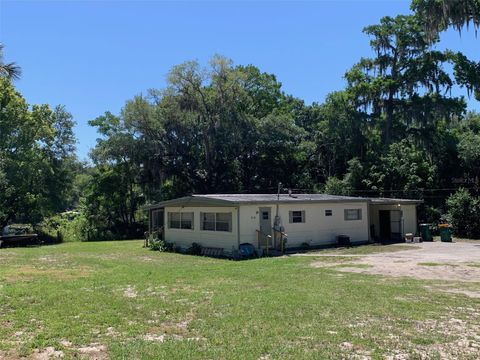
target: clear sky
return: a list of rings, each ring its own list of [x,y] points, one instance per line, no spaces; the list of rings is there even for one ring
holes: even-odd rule
[[[382,16],[408,14],[410,1],[378,1],[254,2],[218,2],[108,1],[14,1],[0,0],[0,42],[5,44],[6,61],[16,61],[23,68],[23,75],[16,85],[29,103],[63,104],[75,116],[79,158],[85,159],[97,136],[95,130],[88,126],[87,122],[108,110],[118,114],[126,100],[150,88],[161,88],[165,86],[166,75],[172,66],[187,60],[195,59],[204,64],[216,53],[229,57],[237,64],[254,64],[264,71],[275,74],[286,92],[303,99],[307,102],[322,102],[328,93],[344,87],[343,75],[360,57],[371,55],[367,37],[361,32],[364,26],[377,23]],[[479,60],[480,41],[471,30],[459,36],[456,32],[443,33],[441,46],[463,51],[468,57]],[[469,100],[469,107],[480,112],[480,102]]]

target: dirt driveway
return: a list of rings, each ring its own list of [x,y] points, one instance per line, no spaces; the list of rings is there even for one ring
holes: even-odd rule
[[[339,271],[384,275],[398,277],[411,277],[419,279],[442,280],[480,282],[480,241],[476,243],[461,242],[455,243],[429,242],[417,244],[402,244],[402,246],[409,245],[414,249],[394,252],[388,252],[363,255],[333,255],[334,256],[355,257],[354,261],[348,262],[353,265],[338,268]],[[313,263],[313,266],[325,266],[325,262],[320,261]],[[317,256],[327,256],[331,257],[333,254],[317,254]]]

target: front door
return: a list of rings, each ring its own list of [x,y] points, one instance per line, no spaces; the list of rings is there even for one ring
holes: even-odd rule
[[[260,233],[259,246],[272,246],[271,238],[267,237],[272,235],[272,229],[271,208],[269,207],[260,207],[259,210],[259,221]]]
[[[379,213],[379,227],[380,227],[379,231],[380,239],[381,241],[390,240],[391,234],[391,225],[390,214],[390,210],[380,210]]]
[[[391,210],[390,212],[390,216],[391,240],[397,241],[401,241],[403,236],[402,233],[402,211],[398,210]]]

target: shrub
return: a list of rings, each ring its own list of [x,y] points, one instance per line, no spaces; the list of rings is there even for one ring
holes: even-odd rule
[[[201,255],[202,251],[202,245],[195,242],[194,242],[188,250],[187,252],[190,254],[195,255]]]
[[[36,226],[35,231],[38,232],[40,239],[45,243],[71,242],[80,241],[86,241],[86,226],[87,224],[86,219],[82,213],[73,211],[69,211],[46,218]]]
[[[173,252],[175,247],[174,248],[174,244],[168,242],[162,239],[158,238],[154,238],[149,240],[149,248],[154,251],[167,252]]]
[[[465,189],[459,189],[456,193],[452,194],[447,200],[447,205],[448,209],[447,218],[452,228],[455,235],[460,237],[475,238],[480,238],[480,222],[478,221],[480,214],[480,200],[474,197]]]
[[[302,250],[306,250],[305,251],[310,249],[310,244],[308,242],[304,242],[300,245],[300,249]]]

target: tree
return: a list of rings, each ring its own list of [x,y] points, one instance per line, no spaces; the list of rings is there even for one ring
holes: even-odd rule
[[[478,198],[474,198],[466,189],[461,188],[447,199],[448,219],[452,227],[455,234],[460,237],[473,238],[480,238],[480,226],[478,222],[478,219],[480,215],[480,202]]]
[[[355,109],[355,100],[348,92],[335,92],[328,95],[324,103],[318,109],[318,118],[313,129],[313,141],[315,145],[315,167],[317,171],[316,179],[320,182],[332,176],[341,176],[346,172],[349,160],[354,157],[359,156],[365,156],[369,149],[369,145],[374,144],[373,138],[369,141],[365,138],[366,126],[365,117]]]
[[[332,176],[328,178],[323,189],[324,194],[336,195],[347,196],[352,194],[352,189],[346,181],[337,178]]]
[[[0,45],[0,77],[5,77],[9,79],[17,79],[20,77],[21,73],[21,68],[13,62],[9,63],[5,63],[3,59],[4,59],[3,51],[4,47],[4,46],[1,42]]]
[[[380,24],[366,27],[363,31],[372,37],[370,44],[376,54],[376,58],[362,59],[345,75],[348,82],[348,91],[355,97],[357,108],[365,114],[371,122],[380,126],[382,130],[382,139],[386,149],[392,142],[399,139],[405,131],[412,131],[426,134],[435,126],[435,122],[442,119],[449,120],[463,111],[465,105],[461,99],[453,98],[448,98],[444,96],[452,86],[453,82],[442,66],[449,58],[449,54],[431,50],[431,43],[427,41],[421,24],[415,16],[398,16],[394,18],[388,17],[382,18]],[[438,41],[437,37],[434,42]]]
[[[472,177],[478,180],[480,176],[480,134],[476,133],[472,131],[468,131],[461,134],[459,139],[458,146],[458,155],[467,173]]]
[[[473,25],[476,35],[480,24],[480,0],[413,0],[411,7],[415,12],[418,18],[422,23],[426,31],[427,39],[434,42],[440,32],[444,31],[451,27],[455,28],[460,34],[463,27]],[[461,53],[455,53],[451,52],[451,60],[454,65],[455,78],[458,84],[467,88],[468,92],[473,92],[476,99],[480,101],[480,62],[470,61]]]
[[[46,105],[34,105],[30,108],[24,99],[15,89],[9,80],[5,78],[0,78],[0,204],[2,210],[0,216],[0,228],[12,221],[23,221],[33,223],[39,222],[43,217],[58,211],[64,211],[69,205],[68,199],[72,188],[73,176],[73,165],[76,160],[74,153],[74,138],[72,128],[74,124],[71,116],[62,106],[52,110]]]
[[[463,26],[473,24],[476,31],[480,26],[480,0],[412,0],[411,8],[420,17],[425,24],[427,32],[432,39],[440,32],[445,30],[452,25],[460,33]]]
[[[404,140],[390,145],[388,152],[380,158],[379,162],[371,166],[369,170],[369,175],[366,181],[369,189],[377,190],[381,196],[405,198],[413,198],[418,199],[423,197],[423,188],[430,188],[434,182],[436,171],[436,166],[428,161],[424,151],[418,148],[408,140]]]

